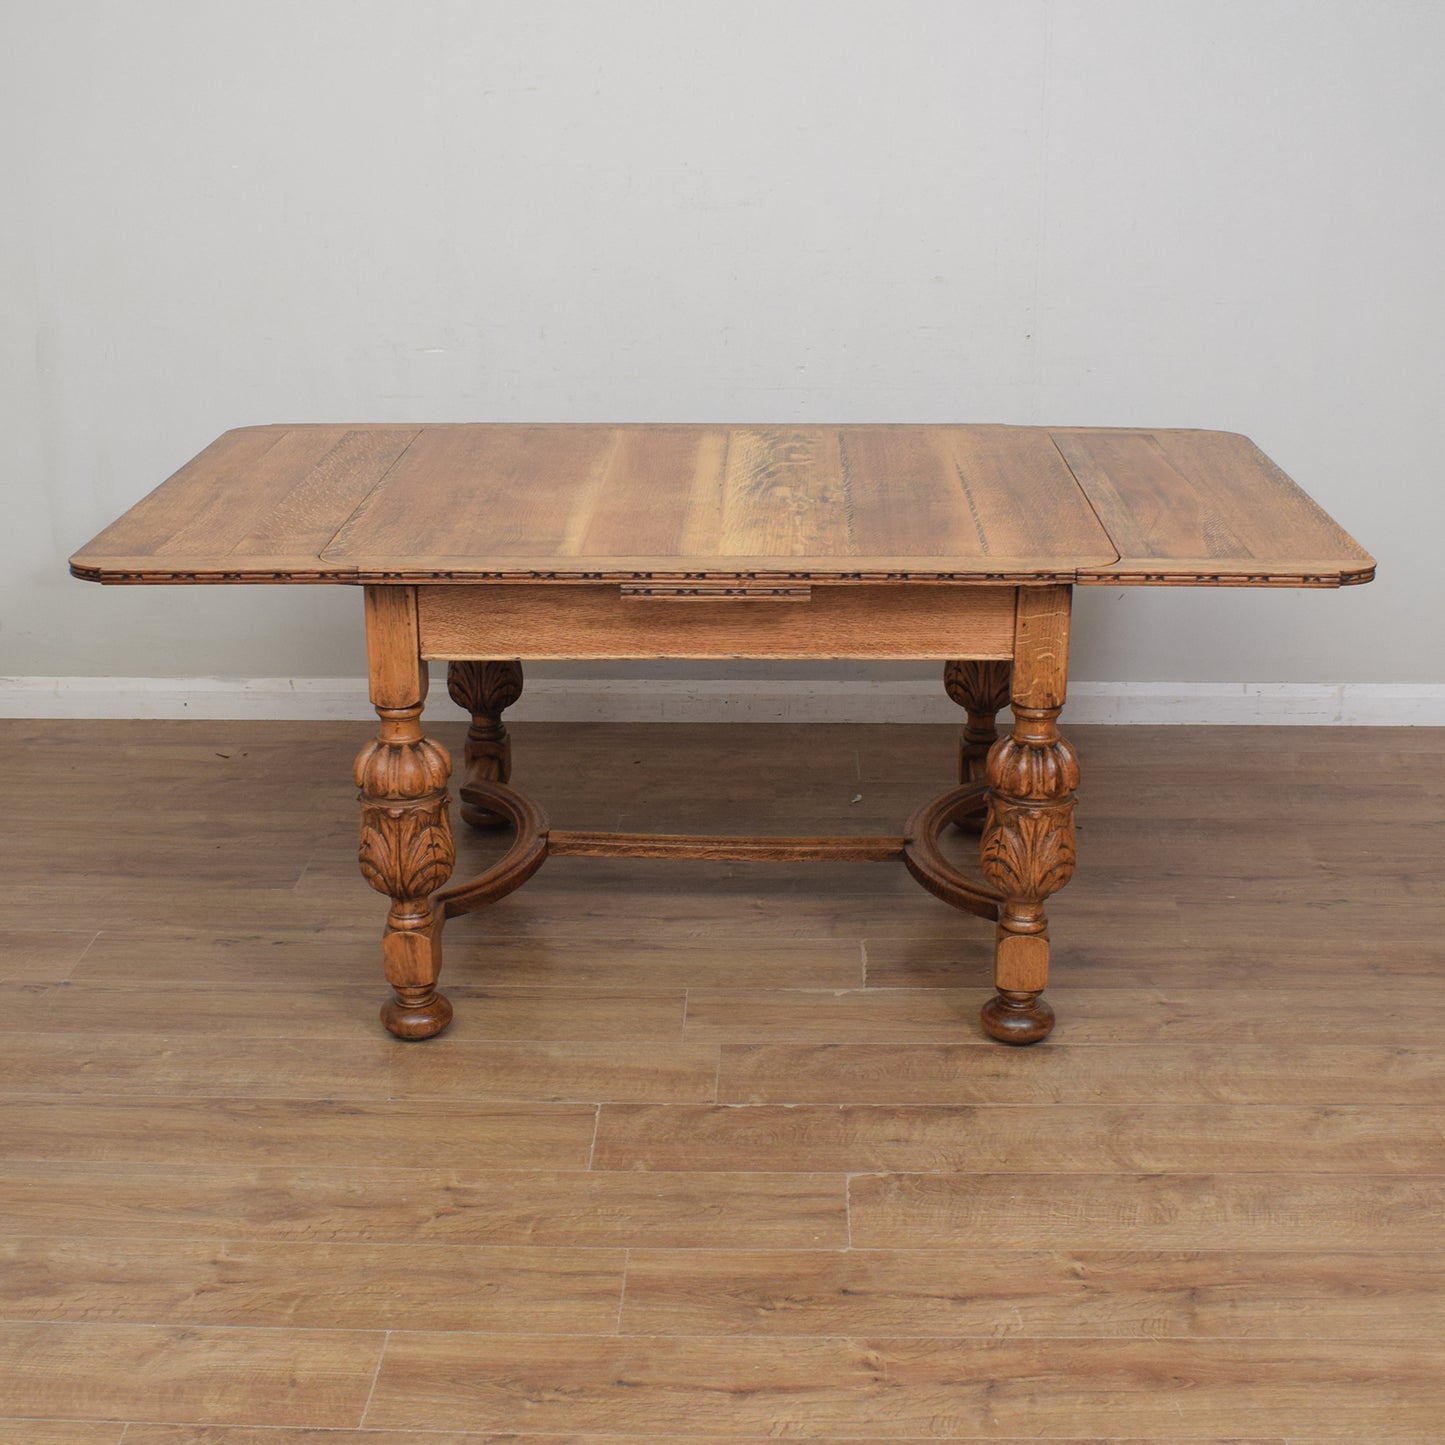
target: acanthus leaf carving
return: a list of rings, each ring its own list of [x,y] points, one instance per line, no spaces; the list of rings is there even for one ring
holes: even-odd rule
[[[1005,660],[984,660],[963,659],[946,662],[944,683],[947,696],[970,714],[992,718],[1009,702],[1011,663]]]
[[[447,678],[448,693],[456,704],[473,715],[498,718],[502,712],[520,699],[523,688],[522,664],[514,659],[493,661],[462,661],[449,663]]]
[[[402,804],[381,802],[363,795],[362,801],[359,858],[360,870],[370,886],[400,902],[424,900],[446,883],[455,865],[455,848],[447,820],[448,798],[444,793],[429,800]]]
[[[369,885],[398,902],[417,902],[427,898],[448,880],[456,858],[448,818],[449,801],[447,787],[451,764],[446,748],[417,731],[408,736],[379,738],[365,745],[355,761],[354,778],[360,790],[361,820],[358,858],[361,871]]]
[[[996,797],[991,802],[981,846],[981,866],[986,877],[1008,898],[1039,901],[1062,889],[1072,877],[1077,862],[1072,812],[1075,805],[1072,798],[1050,805],[1014,804]]]
[[[454,702],[472,715],[464,750],[466,785],[474,786],[492,782],[507,783],[511,774],[511,741],[501,713],[520,699],[524,681],[521,662],[516,660],[452,661],[448,668],[448,692]],[[462,819],[476,827],[495,827],[504,823],[504,818],[470,799],[463,791]]]

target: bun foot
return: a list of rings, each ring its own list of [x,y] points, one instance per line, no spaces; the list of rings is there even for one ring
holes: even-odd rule
[[[423,1039],[435,1036],[444,1030],[453,1019],[453,1007],[446,997],[430,988],[410,988],[398,987],[394,989],[395,997],[382,1006],[381,1020],[388,1031],[396,1037],[409,1040]]]
[[[1038,992],[1000,991],[982,1007],[981,1018],[983,1027],[992,1038],[1013,1045],[1025,1045],[1038,1042],[1049,1035],[1055,1024],[1054,1011]]]

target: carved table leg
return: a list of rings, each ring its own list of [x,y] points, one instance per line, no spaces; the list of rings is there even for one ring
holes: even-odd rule
[[[1020,1045],[1046,1038],[1054,1024],[1054,1012],[1041,996],[1048,977],[1049,939],[1043,901],[1066,884],[1075,870],[1074,792],[1079,780],[1077,757],[1055,727],[1065,696],[1069,626],[1070,587],[1019,588],[1011,703],[1015,721],[1010,735],[993,746],[987,760],[988,814],[980,849],[983,874],[1003,894],[996,940],[995,969],[996,995],[982,1009],[983,1028],[994,1038]]]
[[[430,897],[449,879],[456,858],[448,817],[450,759],[444,747],[424,735],[420,722],[429,675],[419,653],[415,588],[382,586],[365,589],[371,699],[381,721],[378,738],[362,750],[353,769],[361,800],[360,869],[368,884],[392,900],[383,938],[383,965],[395,997],[382,1007],[382,1022],[391,1033],[407,1040],[438,1034],[452,1020],[452,1004],[435,989],[441,966],[441,918]]]
[[[966,710],[966,725],[960,742],[959,779],[960,784],[984,780],[987,754],[999,736],[996,724],[997,713],[1008,703],[1011,669],[1010,661],[982,660],[957,660],[946,663],[944,677],[945,690],[951,699]],[[981,833],[986,817],[986,803],[955,818],[955,826],[966,832]]]
[[[511,744],[501,713],[519,700],[524,685],[521,661],[502,660],[498,661],[454,661],[448,664],[448,692],[455,703],[472,714],[464,751],[465,782],[509,782],[511,771]],[[507,818],[463,800],[460,810],[463,821],[480,829],[506,826]]]

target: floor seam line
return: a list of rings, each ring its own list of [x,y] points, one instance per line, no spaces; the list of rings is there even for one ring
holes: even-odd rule
[[[384,1334],[370,1388],[357,1423],[357,1429],[366,1429],[366,1419],[372,1404],[392,1332],[389,1328]]]

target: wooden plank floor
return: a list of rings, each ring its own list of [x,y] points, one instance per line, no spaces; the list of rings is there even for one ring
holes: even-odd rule
[[[611,1445],[765,1440],[1441,1441],[1445,1430],[1445,732],[1402,729],[1081,729],[1080,874],[1054,904],[1056,1034],[1030,1051],[987,1042],[975,1021],[989,979],[991,929],[934,901],[893,864],[777,865],[559,859],[497,908],[448,927],[445,982],[458,1016],[441,1040],[402,1045],[380,1030],[379,930],[385,906],[356,873],[350,759],[370,730],[358,724],[0,723],[0,1445]],[[573,828],[885,833],[951,779],[956,734],[932,727],[519,726],[516,782]],[[464,837],[462,870],[480,866],[499,843]],[[436,733],[460,752],[460,729],[443,698]]]

